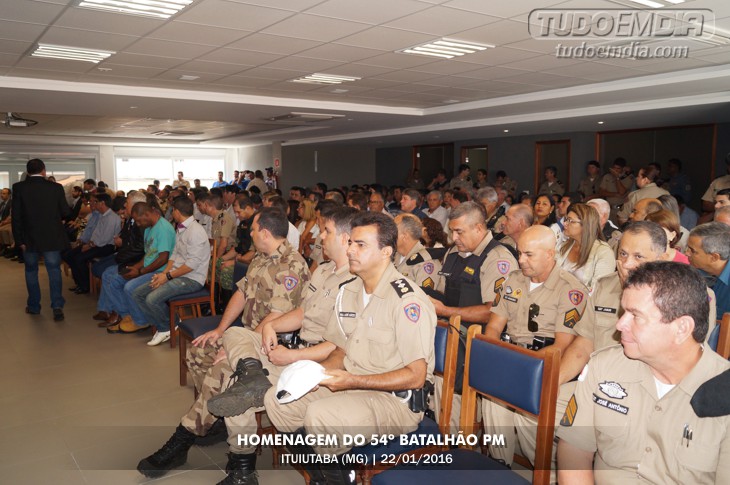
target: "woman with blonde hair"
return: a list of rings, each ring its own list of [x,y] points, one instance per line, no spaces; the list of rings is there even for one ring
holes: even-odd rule
[[[560,266],[565,270],[570,272],[592,291],[596,281],[601,277],[614,272],[616,264],[614,253],[606,242],[601,230],[598,212],[591,206],[581,203],[575,203],[569,207],[564,222],[564,235],[568,238],[562,245],[557,259]]]
[[[315,203],[308,199],[304,199],[299,204],[297,211],[300,221],[297,227],[300,233],[300,237],[299,252],[306,255],[310,252],[315,239],[319,234],[319,227],[316,223]]]
[[[674,212],[664,209],[661,210],[653,213],[646,216],[645,220],[656,223],[662,227],[667,236],[667,255],[669,261],[689,264],[689,258],[678,249],[682,234],[679,221]]]

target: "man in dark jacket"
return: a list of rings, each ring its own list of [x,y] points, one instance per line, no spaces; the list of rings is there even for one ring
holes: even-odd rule
[[[59,321],[64,319],[63,308],[65,301],[62,295],[62,281],[60,267],[61,261],[60,252],[68,246],[63,220],[71,214],[62,186],[45,180],[46,172],[44,163],[39,159],[33,159],[27,162],[28,178],[13,185],[12,216],[13,235],[17,246],[22,250],[25,263],[25,275],[28,294],[26,312],[30,314],[39,314],[41,309],[40,300],[40,288],[38,280],[38,260],[42,254],[48,274],[54,320]]]

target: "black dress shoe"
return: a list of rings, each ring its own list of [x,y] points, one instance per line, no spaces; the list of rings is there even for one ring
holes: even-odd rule
[[[69,288],[69,291],[74,292],[78,290],[79,288],[78,286],[74,286],[74,287]]]
[[[25,311],[27,314],[36,315],[40,314],[40,309],[38,310],[33,310],[29,307],[27,307],[26,306]]]
[[[78,288],[74,291],[75,294],[80,295],[86,294],[90,293],[90,289]]]
[[[63,321],[65,317],[62,308],[54,308],[53,311],[54,321]]]

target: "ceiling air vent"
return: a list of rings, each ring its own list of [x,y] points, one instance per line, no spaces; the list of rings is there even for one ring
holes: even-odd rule
[[[291,112],[291,113],[265,119],[269,121],[295,123],[310,123],[334,120],[343,118],[346,116],[341,114],[317,113]]]

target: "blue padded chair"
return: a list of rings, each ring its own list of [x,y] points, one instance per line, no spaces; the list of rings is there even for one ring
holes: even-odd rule
[[[455,316],[450,319],[449,323],[438,321],[435,333],[435,363],[434,374],[441,376],[444,382],[442,396],[439,405],[438,423],[431,419],[426,417],[422,420],[417,429],[411,433],[422,436],[448,433],[453,401],[453,392],[456,370],[456,361],[458,348],[460,321],[460,316]],[[350,453],[369,458],[368,463],[363,464],[358,471],[363,485],[368,485],[376,474],[393,466],[379,461],[373,462],[369,461],[374,457],[378,458],[384,455],[398,455],[406,453],[415,456],[441,451],[441,448],[435,447],[402,446],[397,438],[383,445],[371,445],[355,448]]]
[[[215,316],[215,289],[216,273],[217,241],[213,239],[209,239],[211,246],[211,255],[209,276],[203,288],[197,291],[177,296],[172,298],[167,301],[169,307],[170,347],[174,349],[178,340],[178,320],[181,321],[186,318],[196,318],[202,316],[202,305],[209,305],[211,310],[211,314]],[[184,351],[180,354],[184,357]]]
[[[549,346],[543,358],[523,348],[489,338],[479,333],[480,326],[472,326],[468,333],[460,425],[465,434],[475,433],[474,425],[479,395],[514,408],[519,412],[538,419],[536,454],[532,484],[544,485],[549,483],[559,371],[560,351]],[[438,455],[441,462],[449,464],[418,466],[397,466],[374,477],[373,485],[442,485],[446,483],[474,483],[523,484],[530,483],[516,473],[487,456],[468,449],[457,449],[443,452]]]

